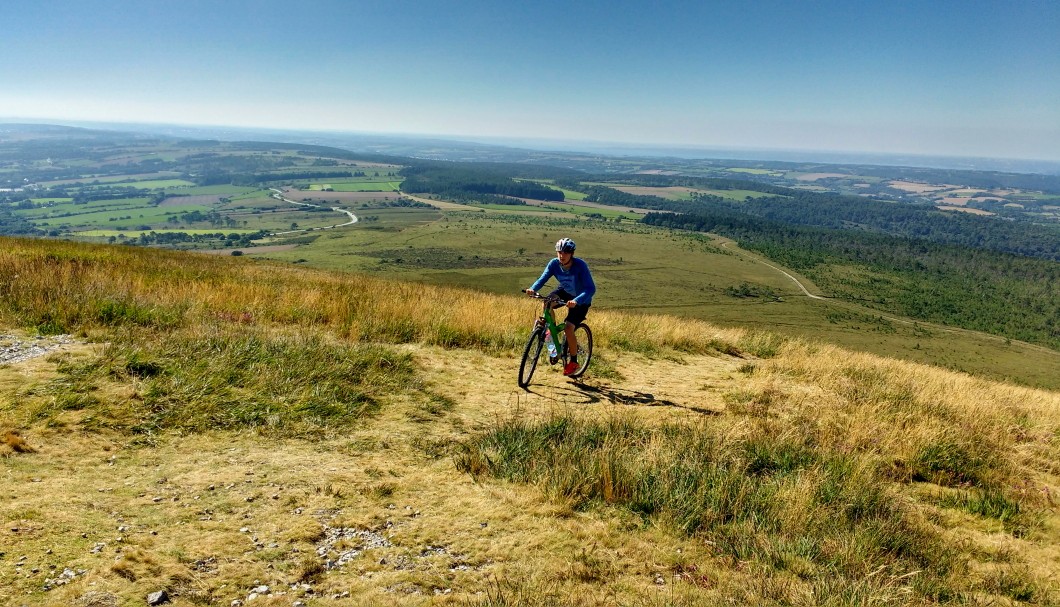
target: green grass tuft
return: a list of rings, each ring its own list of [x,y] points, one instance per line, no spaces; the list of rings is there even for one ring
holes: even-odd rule
[[[777,428],[763,421],[740,439],[706,426],[672,425],[654,428],[622,417],[594,422],[560,415],[538,422],[516,419],[501,421],[467,445],[455,460],[459,468],[470,473],[537,485],[554,498],[569,502],[575,509],[589,509],[605,504],[621,507],[683,535],[710,539],[719,556],[738,562],[760,563],[778,571],[792,569],[811,581],[823,604],[849,604],[844,601],[871,595],[873,602],[900,587],[907,593],[919,572],[937,577],[943,586],[956,587],[960,563],[938,535],[910,515],[871,460],[859,455],[825,450],[794,436],[777,436]],[[866,574],[883,567],[891,575],[883,581],[860,583]]]
[[[382,346],[332,342],[313,334],[277,335],[254,329],[239,331],[229,329],[211,335],[130,331],[118,333],[99,359],[79,365],[63,364],[57,386],[68,386],[69,394],[82,394],[75,403],[71,397],[56,400],[54,406],[37,414],[46,417],[57,409],[91,409],[92,423],[148,435],[171,430],[195,432],[252,428],[280,436],[313,435],[355,424],[378,409],[386,394],[421,390],[411,357]],[[136,386],[134,396],[105,408],[91,396],[96,384],[107,382]]]

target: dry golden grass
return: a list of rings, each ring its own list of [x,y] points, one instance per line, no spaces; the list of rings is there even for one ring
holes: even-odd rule
[[[933,367],[793,340],[785,343],[776,356],[759,364],[763,384],[778,385],[789,394],[790,415],[805,414],[811,409],[815,417],[830,421],[820,429],[827,443],[908,456],[927,443],[943,439],[972,444],[989,445],[1007,456],[1008,481],[1022,482],[1037,474],[1055,474],[1060,471],[1060,445],[1055,441],[1060,424],[1060,394],[986,380]],[[961,434],[951,435],[956,425]]]
[[[617,442],[599,454],[603,500],[582,506],[548,486],[486,479],[487,461],[468,475],[457,470],[460,450],[508,419],[546,422],[558,415],[628,424],[651,437],[644,459],[661,461],[674,444],[656,430],[677,424],[718,434],[721,452],[758,438],[852,457],[849,485],[870,484],[908,509],[909,518],[951,548],[973,598],[984,604],[1050,603],[1056,598],[1060,524],[1053,501],[1060,483],[1060,395],[816,344],[685,320],[593,311],[601,375],[578,385],[564,380],[554,368],[541,368],[529,393],[515,388],[516,354],[537,307],[527,300],[206,256],[6,239],[0,251],[0,324],[70,330],[112,345],[0,368],[0,415],[4,455],[0,486],[0,603],[37,605],[142,604],[147,593],[166,588],[176,605],[231,604],[266,584],[273,595],[253,599],[262,605],[512,605],[609,605],[814,604],[929,604],[933,600],[896,573],[865,571],[860,578],[817,579],[821,565],[790,548],[774,560],[731,558],[707,536],[687,535],[674,520],[643,515],[620,505],[630,491],[621,474],[623,451]],[[277,434],[275,424],[237,426],[225,432],[176,427],[139,435],[134,415],[153,389],[181,390],[181,373],[153,376],[153,364],[190,368],[162,355],[179,344],[244,344],[243,337],[283,353],[382,345],[381,355],[408,355],[416,372],[403,386],[378,381],[377,407],[357,422],[312,433]],[[824,513],[813,490],[824,482],[823,468],[806,468],[777,484],[776,515],[791,536],[810,533]],[[1003,507],[1020,506],[1019,517],[1005,521],[967,507],[983,490],[995,491]],[[260,362],[264,386],[284,385],[283,356]],[[759,547],[774,540],[750,526],[734,539]],[[840,560],[854,560],[859,546],[854,542],[825,546]],[[42,590],[68,567],[74,577]]]
[[[8,429],[3,431],[3,439],[0,443],[0,457],[5,457],[14,453],[35,453],[36,449],[29,445],[21,435],[15,430]]]
[[[457,473],[443,445],[467,439],[520,406],[520,416],[545,418],[560,411],[598,418],[633,415],[646,420],[703,423],[726,427],[735,442],[763,415],[794,436],[809,429],[811,415],[818,435],[855,448],[911,450],[917,441],[859,414],[851,399],[851,370],[877,375],[877,389],[915,386],[917,399],[940,399],[940,406],[973,412],[973,419],[994,414],[984,399],[1025,410],[1043,430],[1056,421],[1056,394],[983,382],[943,371],[804,344],[785,344],[773,360],[756,362],[754,372],[737,372],[742,360],[686,354],[683,361],[647,359],[638,354],[618,355],[614,365],[627,378],[619,384],[600,382],[594,387],[612,390],[610,399],[575,388],[548,371],[530,395],[514,389],[514,359],[433,347],[407,346],[426,371],[425,381],[457,401],[454,409],[425,416],[415,401],[399,400],[384,408],[370,424],[339,437],[309,441],[265,438],[254,432],[160,436],[153,447],[138,446],[123,434],[76,431],[70,426],[29,426],[22,434],[41,451],[13,456],[3,482],[5,493],[17,492],[20,499],[3,502],[0,518],[21,531],[0,536],[0,552],[28,556],[20,577],[0,592],[0,602],[23,601],[31,605],[72,604],[93,592],[104,592],[134,603],[165,587],[178,605],[227,604],[264,584],[287,595],[257,600],[259,604],[288,604],[305,595],[299,584],[309,584],[318,598],[308,604],[484,604],[488,594],[529,605],[714,604],[735,597],[749,605],[766,597],[805,604],[805,586],[754,563],[730,563],[702,541],[641,520],[622,509],[579,510],[535,487],[485,481]],[[968,515],[953,515],[942,525],[984,554],[1006,554],[1006,560],[975,569],[976,580],[1025,562],[1037,579],[1046,577],[1055,556],[1055,514],[1046,514],[1045,524],[1022,539]],[[331,571],[316,551],[324,547],[327,528],[377,533],[391,544],[369,550]],[[807,483],[790,485],[778,498],[786,524],[796,533],[812,503]],[[696,409],[723,411],[722,395],[736,393],[761,400],[766,411],[704,415]],[[52,563],[86,573],[45,593],[38,590]],[[1037,465],[1017,448],[1012,460],[1039,481],[1046,478]],[[331,558],[362,541],[331,544]],[[888,604],[908,604],[897,586]],[[791,561],[793,575],[810,565]],[[631,399],[651,391],[651,402]]]

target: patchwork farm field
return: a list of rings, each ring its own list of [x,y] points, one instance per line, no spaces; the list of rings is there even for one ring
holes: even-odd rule
[[[42,228],[53,228],[60,227],[66,230],[77,231],[103,225],[118,227],[128,227],[153,224],[165,222],[181,213],[200,212],[209,210],[210,206],[198,204],[172,204],[165,207],[149,204],[149,198],[98,201],[93,204],[78,205],[71,203],[24,212],[26,217]]]
[[[224,230],[210,229],[170,229],[158,228],[160,229],[142,230],[87,230],[79,233],[80,236],[105,238],[121,236],[128,237],[138,237],[143,235],[152,233],[163,234],[176,234],[211,235],[221,233],[228,234],[232,233],[239,234],[254,234],[256,230],[226,228]]]
[[[83,177],[42,182],[38,185],[45,188],[68,185],[78,185],[89,186],[100,184],[138,185],[142,183],[164,183],[170,181],[176,181],[188,185],[194,185],[193,182],[177,179],[179,173],[169,172],[157,172],[151,173],[113,175],[87,175]]]

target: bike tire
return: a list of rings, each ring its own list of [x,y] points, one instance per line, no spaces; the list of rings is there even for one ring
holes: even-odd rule
[[[529,385],[538,363],[541,357],[541,353],[544,347],[544,329],[539,327],[534,329],[528,339],[522,357],[519,370],[518,383],[519,387],[526,389]]]
[[[575,338],[578,345],[579,368],[566,377],[573,378],[579,378],[586,372],[590,364],[592,357],[593,342],[592,333],[588,325],[584,324],[580,324],[575,327]],[[564,343],[564,360],[567,361],[566,350],[566,343]]]

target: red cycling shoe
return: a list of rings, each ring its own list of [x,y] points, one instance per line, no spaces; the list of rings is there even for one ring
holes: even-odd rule
[[[567,363],[564,368],[563,371],[564,376],[568,376],[578,371],[580,364],[577,362],[572,362]]]

